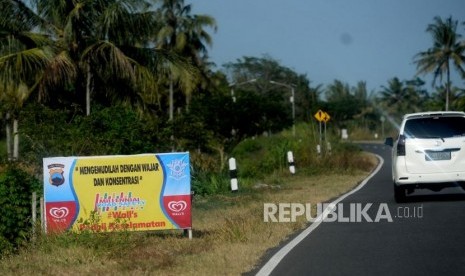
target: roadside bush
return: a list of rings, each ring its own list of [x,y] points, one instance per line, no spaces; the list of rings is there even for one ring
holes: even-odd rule
[[[190,152],[191,170],[191,182],[192,190],[195,195],[208,195],[222,193],[228,190],[229,184],[229,177],[227,174],[226,170],[224,170],[225,166],[218,163],[222,158],[213,154],[209,154],[196,152]]]
[[[2,214],[0,217],[0,254],[10,251],[27,238],[32,226],[30,219],[31,217],[31,208],[32,192],[40,192],[40,182],[28,173],[21,169],[15,164],[9,164],[4,172],[0,175],[0,206],[2,206]]]
[[[361,150],[356,144],[343,142],[337,139],[331,140],[332,149],[331,153],[323,151],[322,155],[318,155],[316,151],[316,146],[318,142],[314,137],[317,137],[308,126],[298,124],[296,137],[287,132],[283,132],[269,137],[261,137],[245,140],[238,144],[231,154],[238,161],[238,173],[241,178],[262,178],[277,173],[288,171],[287,154],[288,151],[293,151],[294,159],[298,172],[303,170],[309,173],[323,173],[329,171],[338,171],[365,170],[372,165],[369,159],[365,158],[361,155]]]
[[[274,137],[263,137],[245,140],[235,147],[231,155],[235,157],[238,163],[238,172],[241,177],[252,178],[259,177],[278,169],[282,166],[285,161],[284,157],[286,144],[287,143],[285,139],[281,137],[276,136]]]
[[[192,174],[192,189],[196,195],[208,195],[217,194],[225,192],[229,190],[229,177],[223,174],[204,172],[201,172]]]
[[[133,154],[153,152],[167,152],[169,145],[168,141],[163,142],[157,130],[157,121],[139,117],[135,111],[121,107],[111,107],[103,108],[95,107],[93,113],[88,117],[71,110],[55,110],[35,104],[31,104],[24,109],[21,115],[20,126],[20,160],[35,165],[40,173],[42,158],[53,156],[78,156],[124,154]]]

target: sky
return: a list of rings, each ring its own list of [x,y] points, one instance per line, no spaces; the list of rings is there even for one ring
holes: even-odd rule
[[[192,4],[192,14],[205,14],[215,18],[218,28],[216,32],[209,30],[214,42],[209,51],[210,58],[221,70],[223,64],[241,59],[245,56],[256,57],[270,57],[299,74],[305,74],[311,82],[311,86],[330,84],[337,79],[354,87],[359,81],[366,81],[369,91],[378,91],[383,86],[387,86],[390,79],[397,77],[401,80],[409,80],[416,77],[416,66],[413,61],[415,55],[433,46],[431,34],[426,32],[427,25],[433,23],[434,16],[440,16],[444,20],[450,16],[460,22],[465,21],[465,0],[239,0],[186,0],[185,4]],[[463,81],[454,75],[453,84],[464,87]],[[458,30],[465,40],[465,25],[459,25]],[[419,75],[428,82],[427,89],[431,90],[431,77]]]

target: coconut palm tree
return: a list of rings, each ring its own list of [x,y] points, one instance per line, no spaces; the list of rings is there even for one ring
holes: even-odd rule
[[[205,15],[191,15],[191,5],[186,5],[183,0],[161,0],[161,5],[158,11],[162,24],[157,36],[157,48],[166,50],[178,54],[187,59],[190,63],[194,65],[191,69],[197,68],[198,69],[202,66],[204,58],[207,52],[207,46],[211,46],[212,40],[209,34],[205,30],[206,27],[210,27],[216,30],[216,23],[213,17]],[[189,103],[190,94],[195,86],[198,79],[190,74],[186,74],[182,71],[171,70],[169,77],[169,119],[173,120],[174,100],[174,82],[176,79],[184,84],[183,90],[186,96],[186,103]],[[197,74],[200,70],[195,70]]]
[[[6,119],[7,151],[9,159],[18,159],[19,155],[19,139],[18,130],[19,112],[31,93],[43,79],[45,69],[51,62],[55,54],[52,42],[45,34],[31,32],[37,27],[44,22],[26,5],[19,1],[14,1],[4,0],[0,2],[0,8],[4,14],[0,18],[0,96],[2,112]]]
[[[155,85],[154,76],[147,64],[146,60],[157,53],[147,48],[149,33],[157,26],[155,14],[149,10],[150,3],[146,1],[120,0],[98,0],[94,1],[78,0],[74,1],[60,0],[33,0],[40,16],[49,22],[47,29],[60,47],[72,60],[77,73],[74,83],[78,94],[85,94],[86,115],[90,115],[91,98],[99,96],[106,99],[131,102],[140,99],[140,87],[151,87]]]
[[[331,110],[331,116],[337,124],[348,122],[346,121],[353,119],[353,116],[359,113],[359,107],[355,97],[351,92],[350,85],[339,80],[334,80],[331,84],[327,85],[326,92],[325,92],[328,105],[328,109]]]
[[[434,17],[434,23],[428,25],[426,31],[430,33],[433,39],[433,46],[427,50],[416,55],[414,61],[417,65],[417,70],[418,74],[434,73],[433,84],[434,87],[437,77],[442,82],[444,74],[446,78],[445,83],[446,91],[445,110],[449,110],[449,101],[451,86],[450,76],[451,70],[451,61],[455,68],[463,77],[465,74],[464,66],[465,62],[465,57],[464,53],[465,45],[459,41],[461,36],[457,31],[458,20],[454,20],[450,17],[443,21],[440,17]]]
[[[383,113],[386,113],[399,121],[400,121],[403,115],[407,113],[418,112],[422,110],[422,104],[428,95],[421,89],[421,80],[408,81],[404,82],[400,81],[396,76],[388,81],[388,86],[382,86],[379,99]]]

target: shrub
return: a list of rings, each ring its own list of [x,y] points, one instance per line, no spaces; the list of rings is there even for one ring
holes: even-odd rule
[[[30,219],[31,217],[31,207],[32,193],[40,191],[40,182],[15,164],[9,164],[6,169],[2,174],[0,178],[0,206],[2,206],[2,214],[0,217],[0,254],[8,251],[20,244],[23,240],[27,238],[32,226]]]
[[[168,150],[169,143],[161,141],[157,130],[158,122],[149,118],[140,118],[135,111],[122,107],[95,108],[90,116],[84,116],[68,110],[54,110],[41,106],[32,104],[23,110],[20,122],[20,144],[21,148],[20,159],[36,166],[37,174],[41,171],[42,158],[50,156],[78,156],[124,154],[134,154],[152,152],[164,152]]]
[[[231,154],[236,158],[237,162],[239,178],[261,178],[286,171],[288,170],[287,157],[287,151],[293,151],[294,159],[298,172],[306,171],[308,173],[324,173],[330,171],[338,171],[365,170],[371,167],[371,161],[361,155],[361,149],[356,144],[343,142],[337,139],[331,140],[332,149],[331,153],[325,151],[320,157],[316,151],[316,146],[318,141],[313,138],[317,136],[306,125],[298,125],[296,138],[285,132],[268,137],[260,137],[253,139],[247,139],[238,144]]]
[[[192,189],[195,195],[206,195],[217,194],[222,193],[228,191],[229,187],[229,178],[225,175],[216,173],[200,172],[201,173],[194,174],[192,178]]]

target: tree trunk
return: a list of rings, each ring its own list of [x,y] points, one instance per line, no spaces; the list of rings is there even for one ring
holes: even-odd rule
[[[173,120],[174,106],[174,90],[172,76],[170,76],[169,93],[169,120],[171,121]]]
[[[12,141],[11,128],[10,115],[8,112],[6,115],[6,124],[5,122],[6,128],[6,142],[7,154],[8,160],[11,160],[12,158]]]
[[[191,95],[189,94],[187,95],[186,96],[186,112],[189,113],[190,102],[191,100]]]
[[[18,124],[18,119],[15,118],[13,121],[13,134],[14,138],[13,151],[13,160],[18,160],[19,156],[19,141]]]
[[[91,94],[92,90],[91,83],[91,78],[92,76],[90,70],[90,66],[91,65],[87,64],[86,81],[86,115],[88,116],[90,115],[91,101]]]
[[[170,75],[169,94],[169,121],[173,121],[174,115],[174,86],[172,76]],[[176,151],[175,150],[174,134],[173,133],[170,137],[170,140],[172,144],[172,152]]]
[[[449,62],[447,62],[447,66],[446,71],[447,69],[446,75],[447,73],[446,94],[446,100],[445,111],[447,111],[449,110],[449,106],[450,88],[450,69]]]

